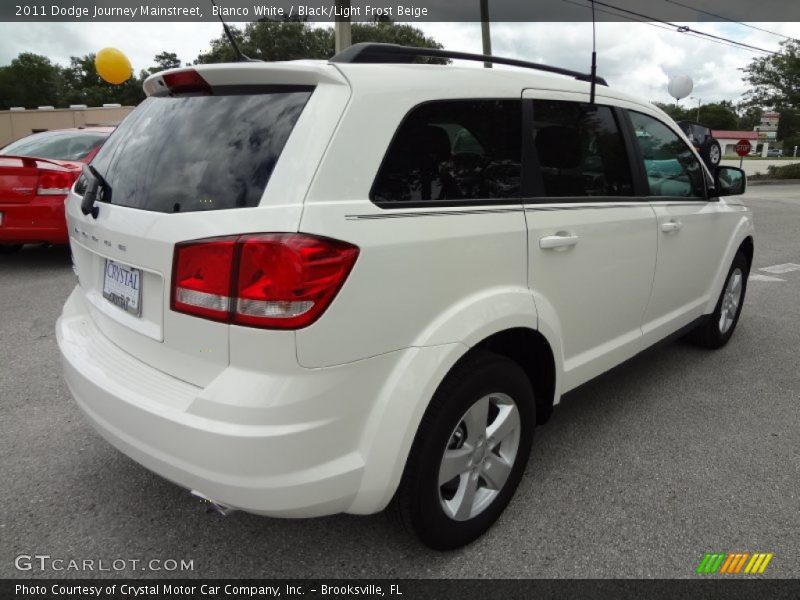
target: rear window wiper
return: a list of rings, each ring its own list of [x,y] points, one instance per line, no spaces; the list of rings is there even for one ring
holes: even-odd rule
[[[111,202],[111,188],[108,183],[92,165],[84,165],[82,174],[86,181],[86,187],[81,205],[81,210],[84,215],[91,214],[93,218],[97,219],[99,212],[99,208],[94,204],[99,198],[106,202]]]

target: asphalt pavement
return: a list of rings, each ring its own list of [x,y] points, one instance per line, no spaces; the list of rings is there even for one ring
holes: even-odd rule
[[[775,555],[763,577],[798,577],[800,568],[800,270],[774,265],[800,264],[800,186],[754,186],[744,200],[754,209],[757,235],[754,269],[739,327],[729,345],[718,351],[705,351],[679,341],[646,353],[566,396],[548,424],[538,429],[528,471],[504,516],[487,535],[469,547],[448,554],[427,550],[381,515],[363,517],[343,515],[309,520],[279,520],[238,513],[226,517],[208,513],[184,490],[152,474],[112,448],[93,432],[72,400],[63,381],[53,329],[60,308],[75,283],[66,249],[30,247],[15,255],[0,257],[0,577],[157,576],[238,577],[692,577],[705,552],[769,552]],[[54,558],[104,561],[165,559],[192,561],[192,572],[142,570],[140,566],[102,572],[16,570],[15,557],[37,554]]]

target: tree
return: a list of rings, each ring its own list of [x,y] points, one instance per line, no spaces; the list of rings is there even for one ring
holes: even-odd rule
[[[746,94],[748,104],[752,106],[766,106],[778,109],[785,108],[793,108],[800,109],[800,40],[789,39],[781,43],[781,51],[777,54],[755,58],[750,65],[744,68],[744,79],[752,87]]]
[[[739,105],[739,119],[738,130],[744,130],[751,131],[760,124],[764,112],[761,107],[753,106]]]
[[[335,53],[334,32],[333,27],[315,27],[304,21],[296,20],[280,20],[262,19],[256,22],[248,23],[243,29],[231,27],[232,34],[242,52],[249,57],[267,61],[274,61],[304,59],[328,59]],[[443,47],[432,38],[426,37],[422,31],[409,25],[399,25],[383,20],[373,23],[352,23],[352,43],[371,41],[435,48]],[[198,56],[194,64],[229,62],[236,59],[233,49],[226,36],[223,35],[211,41],[211,50]],[[431,62],[443,62],[439,60]]]
[[[145,97],[141,85],[149,75],[158,71],[181,66],[181,62],[175,53],[164,51],[154,57],[155,66],[134,75],[125,83],[118,85],[108,84],[100,78],[96,71],[94,54],[71,57],[69,65],[65,67],[52,63],[47,57],[29,53],[22,53],[5,66],[0,66],[0,110],[16,106],[32,108],[42,105],[51,105],[64,108],[70,104],[85,104],[89,106],[101,106],[105,103],[119,103],[123,105],[136,105]]]
[[[794,138],[800,136],[800,110],[796,110],[785,108],[778,111],[780,114],[776,136],[778,140],[783,140],[787,138]]]
[[[139,77],[133,76],[123,84],[115,85],[110,84],[101,79],[96,70],[94,53],[79,57],[71,57],[69,66],[63,69],[63,74],[65,85],[64,104],[85,104],[89,106],[101,106],[105,103],[119,103],[125,105],[136,105],[145,97],[142,88],[143,78],[148,75],[147,71],[140,73]]]
[[[733,105],[729,102],[724,101],[720,103],[711,103],[702,105],[699,110],[700,116],[699,122],[713,130],[733,130],[738,127],[739,119],[733,109]]]
[[[59,104],[63,86],[60,67],[51,63],[47,57],[31,53],[24,52],[15,57],[8,66],[0,67],[0,109],[7,109],[13,106],[21,106],[31,108],[42,105],[51,105],[55,106]]]
[[[165,51],[155,55],[154,60],[156,66],[148,68],[148,72],[152,74],[157,72],[169,69],[178,68],[181,66],[181,62],[176,53],[168,52]]]
[[[717,103],[702,104],[699,110],[699,122],[712,129],[721,130],[730,130],[738,128],[739,118],[735,111],[733,104],[729,101],[724,101]],[[696,121],[698,116],[698,109],[695,107],[684,108],[677,104],[656,103],[654,103],[676,121]]]
[[[653,103],[670,116],[674,121],[691,120],[690,111],[685,109],[679,105],[674,103],[669,104],[658,102]]]

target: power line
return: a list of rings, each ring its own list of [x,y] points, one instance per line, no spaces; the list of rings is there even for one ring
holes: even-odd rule
[[[745,48],[743,44],[723,38],[711,39],[697,34],[703,32],[696,32],[692,29],[667,22],[658,20],[661,25],[648,20],[651,17],[636,18],[612,12],[602,9],[595,9],[598,11],[619,18],[634,22],[640,23],[675,33],[681,33],[693,38],[726,46],[736,49],[743,50],[756,51],[774,55],[777,52],[751,47]],[[582,7],[588,8],[590,7],[574,0],[562,0],[563,2]],[[616,10],[620,10],[624,12],[632,12],[605,4],[604,5]],[[596,3],[603,4],[601,1]]]
[[[738,46],[721,41],[709,39],[694,35],[684,32],[680,32],[676,29],[661,25],[642,19],[635,18],[627,16],[601,9],[596,9],[600,12],[630,21],[640,23],[667,31],[674,33],[684,33],[684,34],[697,39],[722,45],[741,50],[747,50]],[[578,6],[584,7],[587,6],[573,0],[561,0],[564,2]]]
[[[770,34],[775,36],[784,38],[788,40],[799,41],[795,38],[743,22],[696,7],[679,2],[676,0],[664,0],[664,1],[701,13],[749,28],[755,30]]]
[[[680,26],[670,22],[659,19],[633,11],[605,3],[598,0],[595,0],[597,4],[625,13],[640,17],[649,21],[655,21],[669,26],[674,28],[681,33],[693,33],[702,36],[727,42],[745,48],[768,54],[777,54],[779,53],[761,48],[705,32],[693,29],[687,26]]]

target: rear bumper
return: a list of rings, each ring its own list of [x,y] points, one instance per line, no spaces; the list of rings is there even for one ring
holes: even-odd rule
[[[5,204],[0,202],[0,212],[2,216],[0,223],[0,243],[35,243],[46,242],[56,244],[66,244],[68,240],[64,206],[65,196],[45,196],[32,199],[29,203],[21,204]]]
[[[359,500],[367,461],[371,471],[386,473],[396,471],[398,461],[404,462],[402,447],[389,448],[386,435],[380,452],[371,452],[363,438],[385,382],[415,348],[329,369],[299,369],[294,375],[281,374],[281,397],[263,398],[263,390],[275,390],[274,376],[230,367],[204,389],[174,378],[135,359],[107,339],[92,323],[79,290],[70,297],[57,324],[57,336],[69,389],[96,430],[114,446],[150,470],[186,488],[193,489],[222,504],[255,513],[283,517],[308,517],[344,512],[372,512],[382,509],[393,492],[388,481],[377,491],[371,484]],[[393,421],[389,426],[394,430],[410,427],[413,435],[416,424]]]

